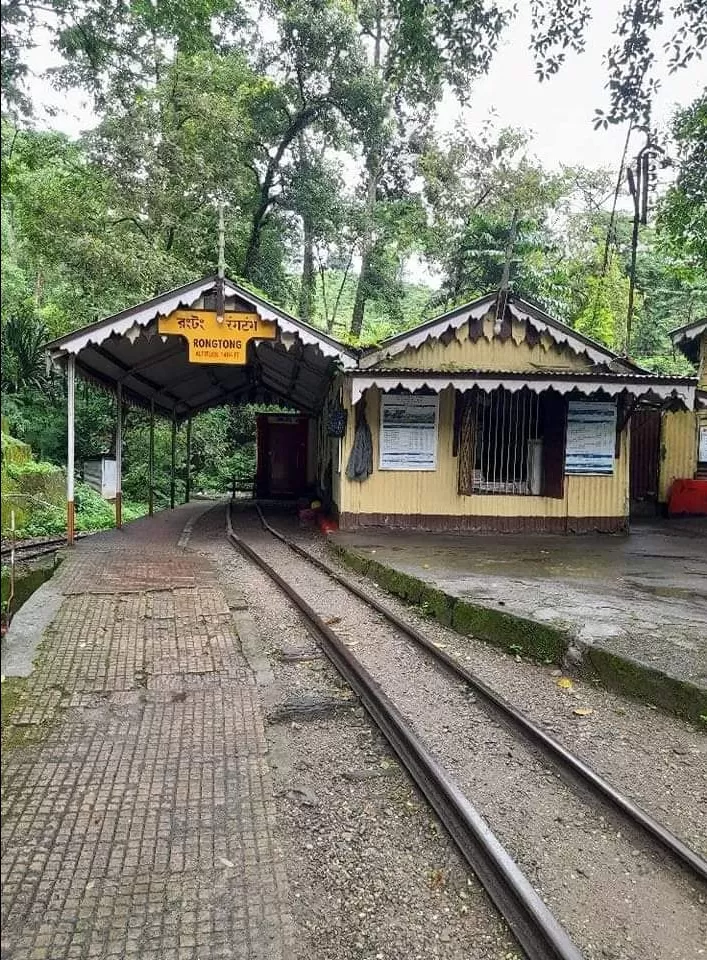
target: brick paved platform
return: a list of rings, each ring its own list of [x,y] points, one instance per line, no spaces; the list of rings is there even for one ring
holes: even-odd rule
[[[11,960],[79,960],[83,958],[153,958],[163,960],[288,959],[295,955],[282,857],[273,839],[274,816],[263,726],[255,683],[238,641],[228,605],[208,561],[183,547],[185,526],[195,521],[205,505],[197,503],[84,541],[72,551],[52,583],[65,595],[58,613],[46,631],[37,664],[3,734],[2,805],[2,957]]]

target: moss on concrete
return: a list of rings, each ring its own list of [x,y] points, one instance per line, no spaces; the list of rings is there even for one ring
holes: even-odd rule
[[[420,608],[424,612],[464,635],[487,641],[512,652],[545,662],[561,663],[570,641],[570,634],[560,627],[555,627],[449,595],[417,578],[371,559],[341,545],[329,542],[330,551],[343,563],[360,574],[368,576],[388,592]],[[707,692],[693,684],[665,674],[630,658],[614,654],[601,647],[585,647],[583,672],[587,679],[600,679],[606,687],[619,693],[654,705],[672,714],[707,726]]]
[[[541,623],[481,605],[458,599],[453,608],[452,627],[460,633],[482,639],[515,652],[542,661],[561,662],[567,647],[569,638],[563,631]]]
[[[599,677],[607,688],[656,706],[679,717],[707,725],[707,692],[693,684],[667,675],[633,659],[615,654],[601,647],[593,646],[585,650],[586,670]]]
[[[8,727],[11,722],[10,718],[17,707],[20,700],[27,687],[27,679],[18,677],[9,677],[3,679],[0,695],[1,716],[0,729],[2,733],[3,745],[5,745],[5,736]]]
[[[337,544],[330,544],[331,550],[338,559],[359,573],[368,576],[390,593],[414,605],[446,626],[451,626],[460,633],[490,642],[511,651],[542,661],[561,662],[569,641],[567,634],[562,630],[521,617],[454,597],[418,578],[371,559]]]

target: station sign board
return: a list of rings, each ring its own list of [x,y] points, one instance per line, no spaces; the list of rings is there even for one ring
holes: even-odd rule
[[[246,365],[247,343],[254,339],[275,339],[278,327],[274,321],[263,320],[257,313],[225,311],[223,321],[219,322],[216,312],[196,309],[179,309],[166,316],[160,317],[158,323],[158,333],[168,335],[180,335],[189,342],[189,363]]]

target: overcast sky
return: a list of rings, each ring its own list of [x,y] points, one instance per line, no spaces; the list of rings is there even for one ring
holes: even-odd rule
[[[493,108],[499,126],[512,125],[534,131],[533,151],[547,167],[562,163],[618,168],[625,137],[625,129],[614,127],[596,132],[592,124],[595,108],[607,108],[603,55],[610,43],[617,10],[624,0],[594,0],[594,18],[588,34],[586,52],[579,56],[569,53],[567,62],[556,77],[541,84],[536,79],[528,43],[530,20],[528,5],[520,1],[521,12],[504,40],[488,76],[478,81],[472,92],[471,105],[461,121],[473,128],[484,121]],[[82,94],[58,93],[37,76],[31,87],[40,118],[43,106],[59,109],[55,116],[46,118],[43,123],[74,136],[93,125],[96,120]],[[707,83],[707,61],[703,59],[669,77],[664,62],[659,74],[663,82],[654,111],[655,121],[665,123],[678,105],[685,105],[695,98]],[[31,66],[37,75],[57,61],[49,48],[48,37],[37,36],[38,46],[32,56]],[[460,121],[459,111],[451,101],[443,107],[439,125],[452,130]],[[638,137],[635,142],[636,151],[641,144]],[[669,25],[663,36],[668,37]]]

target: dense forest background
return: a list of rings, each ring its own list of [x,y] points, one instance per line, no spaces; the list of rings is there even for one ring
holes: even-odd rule
[[[45,366],[42,344],[61,334],[216,269],[217,202],[225,203],[227,272],[280,306],[352,343],[371,343],[498,287],[507,261],[513,291],[653,371],[689,371],[670,346],[667,331],[707,312],[707,91],[703,91],[661,131],[651,126],[651,31],[664,3],[626,4],[619,14],[616,46],[607,53],[608,104],[597,110],[597,124],[623,123],[628,148],[613,170],[580,167],[546,170],[534,156],[530,134],[489,120],[481,134],[440,135],[436,118],[444,96],[473,105],[473,80],[487,71],[511,15],[506,5],[472,0],[422,5],[412,0],[269,0],[261,4],[214,0],[104,3],[100,0],[48,0],[44,6],[4,0],[2,160],[2,397],[5,431],[27,443],[33,456],[53,465],[65,462],[64,385]],[[89,90],[99,122],[78,140],[34,126],[25,55],[40,24],[64,59],[52,76],[68,98]],[[223,489],[232,473],[252,469],[252,408],[204,414],[194,428],[196,488]],[[565,54],[581,50],[586,22],[578,0],[534,5],[533,48],[540,78],[560,70]],[[78,404],[78,460],[112,451],[115,414],[110,398],[82,386]],[[633,323],[627,330],[633,215],[625,171],[645,143],[653,144],[648,213],[638,232]],[[681,3],[669,55],[676,70],[697,55],[707,40],[707,15],[701,3]],[[141,412],[126,413],[125,493],[136,502],[145,500],[147,428]],[[169,427],[158,429],[158,500],[168,496]],[[179,457],[183,473],[184,438],[180,432]]]

